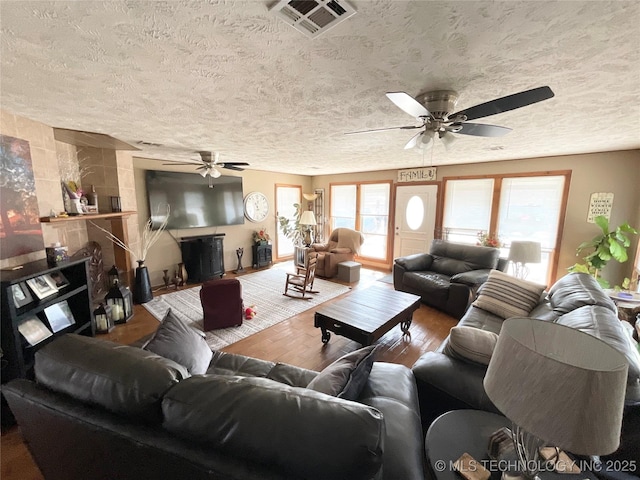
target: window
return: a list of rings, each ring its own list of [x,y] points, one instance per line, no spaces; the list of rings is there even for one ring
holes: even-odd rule
[[[341,227],[345,227],[361,231],[365,238],[360,254],[363,257],[370,258],[376,260],[388,261],[388,246],[391,182],[381,183],[361,183],[342,185],[331,185],[331,224],[332,230]]]
[[[494,179],[472,179],[468,180],[451,180],[445,183],[445,205],[443,225],[447,240],[454,242],[476,244],[478,232],[483,231],[488,232],[490,228],[492,199],[494,184]]]
[[[331,186],[331,229],[342,227],[356,229],[356,203],[357,189],[356,185],[340,185],[336,186]]]
[[[535,241],[541,243],[542,261],[538,264],[528,264],[529,272],[527,279],[533,281],[546,284],[553,280],[557,266],[557,251],[560,240],[561,224],[566,205],[570,172],[563,171],[538,174],[495,175],[491,178],[467,178],[443,179],[445,184],[445,197],[443,219],[444,238],[455,242],[476,244],[478,232],[497,234],[504,245],[502,256],[507,257],[509,253],[509,246],[512,241],[522,240]]]

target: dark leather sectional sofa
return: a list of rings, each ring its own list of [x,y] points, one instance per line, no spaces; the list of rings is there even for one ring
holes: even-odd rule
[[[603,340],[624,354],[629,364],[621,445],[614,457],[637,461],[640,457],[640,354],[618,319],[616,306],[591,276],[581,273],[572,273],[561,278],[552,286],[528,316],[579,329]],[[435,418],[444,412],[456,409],[476,409],[500,413],[486,395],[483,382],[487,366],[446,354],[448,337],[436,352],[429,352],[420,357],[412,368],[418,387],[423,425],[425,430]],[[472,305],[457,325],[499,333],[504,319]]]
[[[419,295],[423,303],[438,309],[458,319],[463,315],[473,300],[478,289],[486,280],[491,269],[505,270],[508,264],[507,260],[500,257],[500,250],[496,248],[460,244],[437,239],[432,241],[429,253],[421,253],[395,259],[393,269],[394,289]]]
[[[356,401],[345,400],[305,388],[318,372],[238,355],[215,352],[205,375],[190,376],[183,366],[140,348],[120,345],[93,338],[64,335],[37,352],[35,370],[37,381],[15,380],[2,387],[33,457],[47,480],[100,479],[138,480],[264,479],[424,479],[423,444],[416,386],[411,370],[401,365],[374,362],[366,384]]]

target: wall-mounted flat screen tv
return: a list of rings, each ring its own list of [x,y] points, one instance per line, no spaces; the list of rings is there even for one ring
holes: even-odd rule
[[[202,227],[211,227],[244,224],[244,218],[242,177],[228,176],[223,176],[213,179],[213,188],[209,188],[209,179],[194,173],[187,173],[146,170],[146,185],[151,216],[154,226],[158,225],[166,212],[166,205],[170,205],[170,214],[167,229],[182,229]]]

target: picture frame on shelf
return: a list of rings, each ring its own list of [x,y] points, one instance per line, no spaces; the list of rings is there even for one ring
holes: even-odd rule
[[[66,300],[52,305],[44,309],[44,313],[54,334],[71,325],[76,323],[75,319]]]
[[[60,290],[70,285],[70,283],[67,279],[62,273],[61,271],[56,271],[47,275],[55,285],[58,290]]]
[[[20,308],[33,302],[33,298],[28,288],[24,282],[20,282],[11,286],[11,291],[14,303],[16,308]]]
[[[40,319],[35,316],[31,316],[21,321],[18,326],[18,330],[30,345],[33,346],[52,336],[52,332],[48,329]]]
[[[42,275],[26,280],[27,284],[32,291],[39,299],[43,299],[52,295],[56,294],[58,291],[54,281],[47,275]]]

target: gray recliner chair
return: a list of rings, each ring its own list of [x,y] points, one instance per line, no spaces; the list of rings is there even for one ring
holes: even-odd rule
[[[394,289],[420,295],[423,303],[438,309],[460,320],[474,299],[478,288],[486,281],[490,271],[494,269],[505,271],[509,260],[500,257],[500,250],[496,248],[460,244],[436,239],[432,241],[429,253],[421,253],[395,259],[393,269]]]

